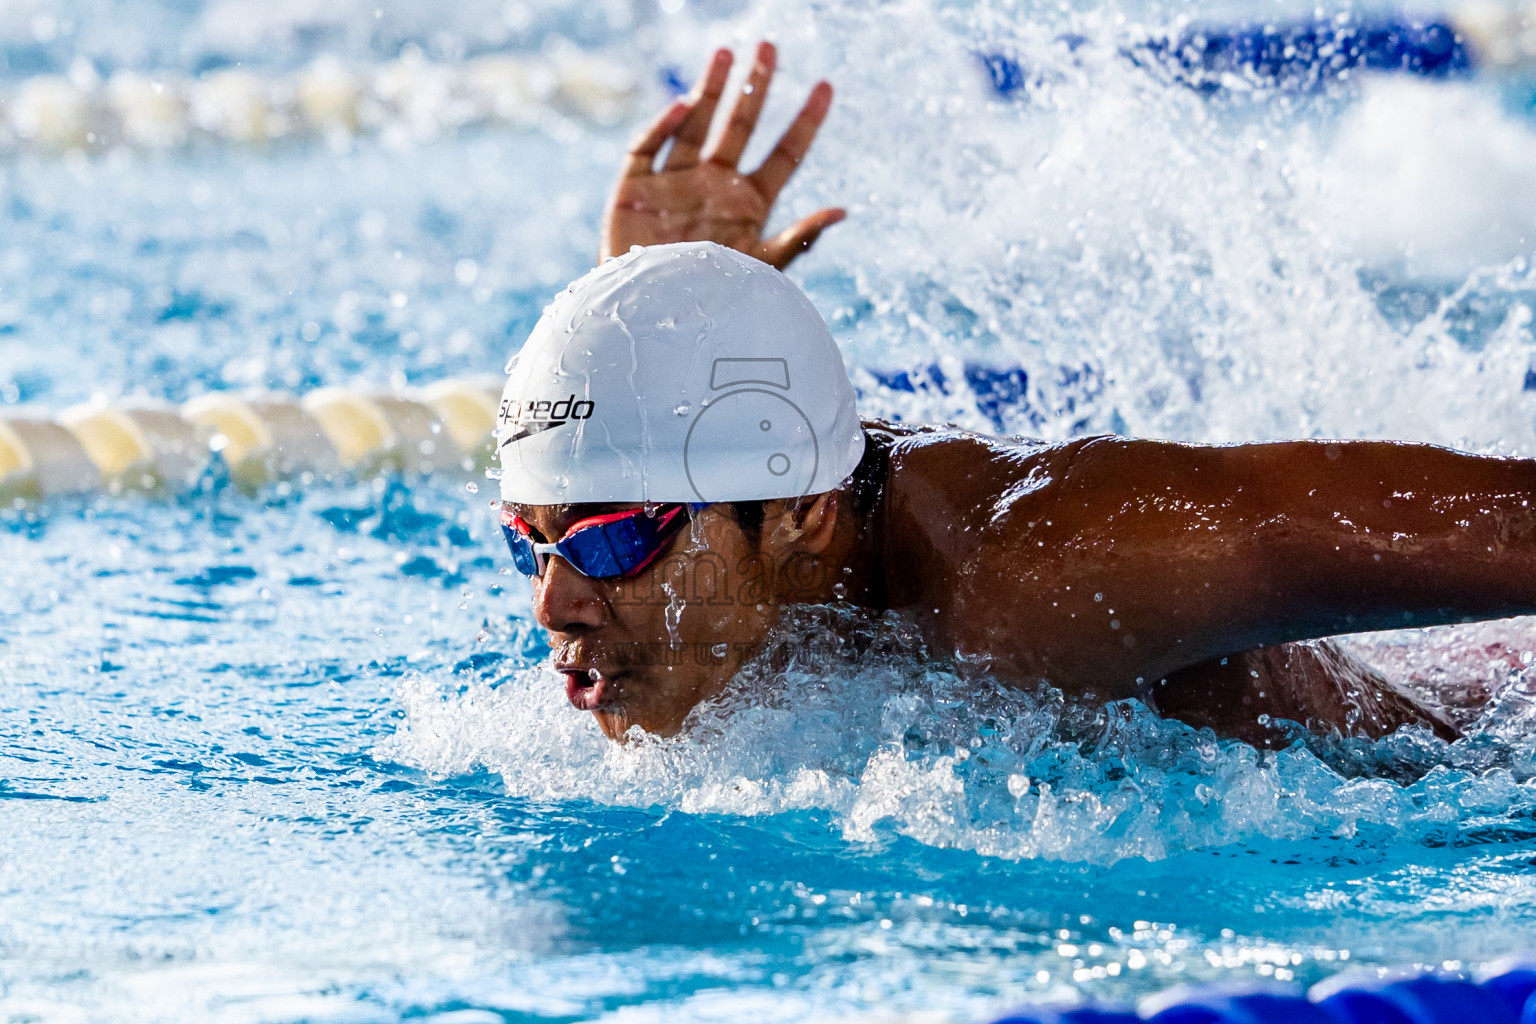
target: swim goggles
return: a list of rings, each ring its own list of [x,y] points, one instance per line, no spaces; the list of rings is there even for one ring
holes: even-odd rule
[[[558,554],[579,572],[589,577],[604,578],[629,577],[640,572],[662,553],[676,535],[689,521],[684,509],[696,510],[705,506],[701,504],[672,504],[648,509],[640,508],[586,518],[573,523],[563,539],[552,544],[533,541],[531,526],[508,510],[501,511],[501,526],[517,570],[529,577],[542,577],[549,556]]]

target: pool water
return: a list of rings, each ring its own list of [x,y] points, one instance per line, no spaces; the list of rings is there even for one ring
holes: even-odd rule
[[[679,739],[612,746],[565,701],[489,513],[493,482],[464,476],[287,484],[245,494],[213,472],[175,496],[56,499],[0,514],[0,1017],[8,1021],[169,1021],[980,1020],[1024,999],[1130,999],[1187,979],[1314,981],[1353,965],[1476,965],[1532,944],[1536,899],[1536,744],[1530,739],[1536,630],[1528,620],[1352,639],[1354,649],[1420,690],[1465,705],[1470,736],[1451,746],[1410,731],[1376,743],[1307,742],[1264,753],[1157,719],[1134,703],[1073,707],[1054,694],[966,683],[922,656],[905,626],[836,608],[804,610],[785,627],[779,672],[758,671]],[[1536,448],[1531,322],[1536,136],[1518,78],[1344,80],[1306,93],[1192,92],[1126,62],[1125,40],[1192,20],[1259,16],[1241,5],[937,3],[467,4],[428,18],[418,6],[35,3],[0,14],[1,87],[74,67],[200,70],[237,61],[285,75],[324,52],[367,66],[413,45],[443,63],[488,50],[589,49],[641,81],[638,118],[714,43],[777,37],[785,66],[766,118],[783,124],[798,91],[824,73],[839,86],[838,110],[784,202],[791,213],[844,202],[852,215],[795,268],[844,345],[866,412],[1058,437],[1097,429],[1212,441],[1285,436],[1396,436],[1509,453]],[[591,262],[601,201],[630,129],[561,119],[533,131],[479,126],[401,142],[398,136],[60,155],[22,148],[0,160],[0,413],[123,396],[179,400],[220,389],[406,386],[499,370],[550,295]],[[1011,52],[1033,75],[1022,97],[995,96],[972,50]]]

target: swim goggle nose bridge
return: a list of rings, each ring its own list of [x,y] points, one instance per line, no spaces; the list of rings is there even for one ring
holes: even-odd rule
[[[542,577],[550,555],[559,555],[583,575],[596,578],[613,578],[633,576],[644,569],[661,554],[690,519],[683,510],[698,511],[706,503],[686,504],[678,503],[649,509],[639,508],[582,519],[571,525],[564,538],[554,543],[535,542],[530,524],[508,510],[501,511],[501,527],[517,569],[527,577]]]

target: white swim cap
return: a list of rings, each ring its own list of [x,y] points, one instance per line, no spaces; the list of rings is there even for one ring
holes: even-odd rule
[[[734,501],[795,497],[834,489],[851,475],[863,455],[864,435],[841,354],[812,303],[787,277],[761,261],[706,241],[646,247],[609,261],[572,284],[548,306],[510,369],[498,415],[497,439],[503,500],[525,504]]]

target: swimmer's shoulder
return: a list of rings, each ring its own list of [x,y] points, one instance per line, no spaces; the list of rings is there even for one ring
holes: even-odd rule
[[[1071,469],[1096,439],[1078,438],[1063,442],[994,436],[947,426],[871,423],[865,428],[872,448],[887,453],[886,483],[876,519],[886,598],[892,608],[915,617],[942,646],[990,653],[996,665],[1012,665],[1007,673],[1022,679],[1044,674],[1036,657],[1042,631],[1060,640],[1052,650],[1063,650],[1073,634],[1060,628],[1048,585],[1057,549],[1039,544],[1040,532],[1083,513],[1082,501],[1069,502]],[[1040,625],[1019,632],[1020,622]]]
[[[1084,450],[1106,439],[1098,436],[1055,442],[1017,437],[999,437],[945,425],[873,423],[866,424],[866,437],[882,461],[878,500],[870,506],[884,543],[891,551],[911,551],[917,547],[950,548],[946,538],[968,538],[949,554],[958,558],[962,550],[978,555],[1023,545],[1034,522],[1055,519],[1067,520],[1070,472]]]
[[[1056,443],[1019,436],[996,436],[942,424],[913,424],[876,420],[864,422],[866,437],[887,465],[885,480],[893,498],[906,491],[922,492],[930,499],[940,492],[962,505],[971,505],[1014,488],[1023,480],[1033,479],[1041,482],[1058,477],[1083,449],[1108,438],[1096,435]]]

